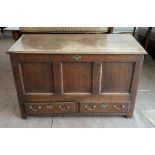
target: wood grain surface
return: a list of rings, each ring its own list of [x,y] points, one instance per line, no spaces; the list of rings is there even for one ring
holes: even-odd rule
[[[64,35],[60,34],[46,35],[25,35],[16,42],[9,51],[17,92],[21,114],[24,119],[28,115],[47,116],[64,114],[71,115],[124,115],[132,118],[134,109],[135,101],[142,64],[145,51],[135,40],[131,35],[99,34],[74,34],[70,35],[68,34]],[[52,107],[55,106],[56,108],[49,110],[48,107]]]
[[[140,46],[138,42],[134,39],[132,35],[128,34],[24,34],[9,50],[9,52],[18,53],[31,53],[58,54],[86,54],[84,53],[91,54],[146,54],[145,50]]]

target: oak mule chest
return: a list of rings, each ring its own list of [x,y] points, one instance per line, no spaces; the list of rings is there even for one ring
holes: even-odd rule
[[[18,98],[20,110],[22,118],[25,118],[30,115],[37,116],[48,116],[61,115],[65,116],[72,115],[123,115],[128,117],[132,117],[134,109],[137,90],[140,73],[142,68],[143,58],[146,53],[145,51],[130,34],[125,34],[25,34],[10,48],[8,52],[10,56]]]

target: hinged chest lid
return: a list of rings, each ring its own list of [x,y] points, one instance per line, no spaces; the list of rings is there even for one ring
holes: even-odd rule
[[[128,34],[24,34],[8,51],[8,53],[19,53],[23,54],[27,53],[32,54],[147,54],[146,52],[141,46],[135,39],[132,35]]]

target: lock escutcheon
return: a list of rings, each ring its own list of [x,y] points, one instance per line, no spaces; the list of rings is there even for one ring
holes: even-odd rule
[[[73,58],[75,61],[80,61],[81,60],[81,56],[79,55],[74,55]]]

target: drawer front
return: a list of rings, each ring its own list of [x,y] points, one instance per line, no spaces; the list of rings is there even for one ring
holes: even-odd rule
[[[25,103],[25,111],[29,114],[54,114],[69,113],[75,113],[77,109],[76,103],[74,102],[51,102],[53,103],[49,102],[51,103]]]
[[[80,103],[80,112],[83,113],[95,113],[106,112],[104,113],[108,112],[121,113],[128,112],[129,104],[129,102],[113,102],[109,103],[111,102],[107,102],[105,103]]]

